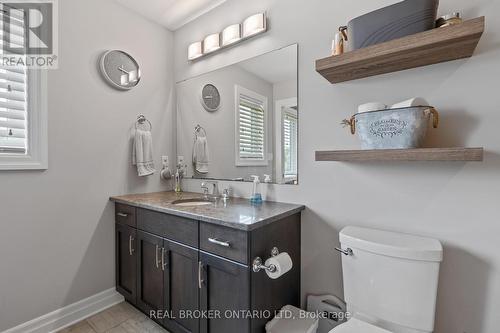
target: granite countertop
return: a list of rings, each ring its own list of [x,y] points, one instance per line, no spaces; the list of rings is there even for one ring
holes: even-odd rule
[[[220,199],[209,205],[201,206],[176,206],[171,203],[181,199],[194,199],[203,197],[200,193],[192,193],[186,192],[176,193],[171,191],[169,192],[162,192],[116,196],[111,197],[110,200],[119,203],[169,214],[198,220],[206,222],[243,230],[249,231],[297,213],[305,209],[305,206],[301,205],[283,203],[266,201],[259,205],[252,205],[248,199],[238,198],[230,198],[226,204]]]

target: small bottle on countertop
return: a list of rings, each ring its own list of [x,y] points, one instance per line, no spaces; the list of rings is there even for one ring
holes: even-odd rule
[[[184,176],[185,172],[184,171],[185,166],[180,163],[176,165],[176,171],[174,177],[175,181],[175,185],[174,189],[176,193],[178,193],[182,192],[181,181]]]
[[[175,192],[178,193],[182,192],[181,183],[181,176],[179,168],[177,168],[175,175]]]
[[[252,204],[261,204],[263,200],[262,201],[262,196],[260,190],[260,180],[259,176],[253,175],[251,177],[253,180],[253,187],[252,194],[250,200]]]

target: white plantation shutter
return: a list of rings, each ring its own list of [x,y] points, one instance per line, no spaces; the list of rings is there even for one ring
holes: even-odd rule
[[[13,67],[9,66],[0,67],[0,154],[5,153],[27,154],[27,123],[28,119],[27,110],[27,68],[24,66]],[[1,7],[0,24],[0,55],[6,54],[3,49],[6,47],[16,48],[16,53],[24,55],[24,50],[26,31],[22,12],[16,11],[5,11],[5,5]],[[12,13],[8,27],[4,27],[4,22],[8,13]]]
[[[239,101],[239,153],[240,159],[252,159],[263,160],[265,152],[265,115],[264,102],[252,98],[243,94],[240,94]]]
[[[284,112],[283,121],[282,125],[283,137],[284,161],[284,177],[297,177],[297,160],[298,144],[297,146],[298,138],[298,119],[296,115],[290,112]]]

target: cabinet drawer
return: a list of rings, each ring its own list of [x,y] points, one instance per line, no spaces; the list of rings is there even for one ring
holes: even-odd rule
[[[246,264],[248,263],[248,241],[247,232],[216,225],[200,222],[200,249],[238,262]]]
[[[134,207],[118,203],[116,203],[115,206],[115,221],[118,223],[130,226],[135,228],[136,226],[136,208]]]
[[[172,240],[195,247],[198,247],[198,221],[162,213],[138,208],[137,211],[137,228],[144,231]]]

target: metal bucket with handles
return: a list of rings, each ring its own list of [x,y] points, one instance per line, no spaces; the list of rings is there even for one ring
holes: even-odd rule
[[[437,128],[439,124],[439,114],[435,108],[430,106],[419,106],[366,112],[356,114],[348,120],[344,120],[344,124],[348,125],[353,135],[357,133],[360,140],[362,149],[402,149],[421,148],[424,142],[428,129],[431,117],[433,128]]]

